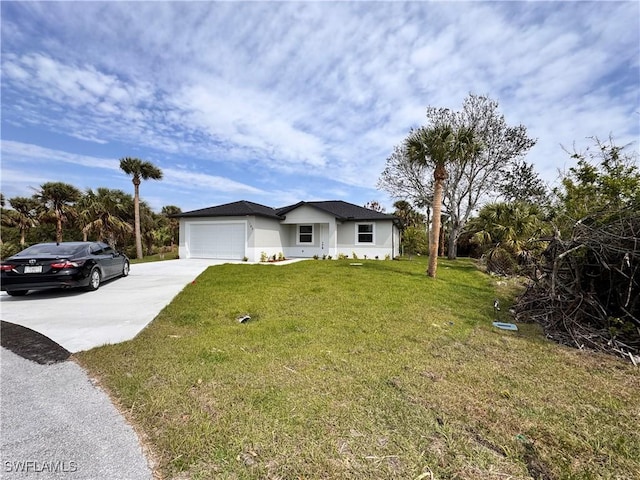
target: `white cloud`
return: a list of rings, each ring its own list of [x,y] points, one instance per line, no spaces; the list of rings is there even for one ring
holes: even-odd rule
[[[175,171],[175,179],[230,194],[267,195],[265,185],[272,185],[277,195],[304,194],[305,190],[279,184],[283,177],[312,179],[322,195],[374,187],[387,156],[413,125],[424,122],[427,105],[459,109],[469,91],[497,99],[509,123],[522,123],[540,140],[529,156],[550,181],[564,155],[559,146],[592,135],[606,136],[612,131],[624,143],[638,136],[638,21],[640,7],[632,2],[492,3],[385,2],[241,3],[206,2],[18,3],[2,10],[3,123],[20,128],[35,128],[92,142],[96,148],[117,146],[161,158],[167,172]],[[69,163],[80,158],[58,154],[56,160]],[[185,173],[177,164],[196,166]]]
[[[174,168],[163,169],[164,181],[167,183],[179,186],[184,189],[213,190],[219,192],[243,194],[259,194],[264,193],[259,189],[252,186],[231,180],[227,178],[209,175],[197,172]]]
[[[20,163],[46,162],[48,163],[61,162],[93,168],[106,169],[115,171],[119,170],[119,161],[71,153],[63,151],[45,148],[34,144],[29,144],[7,140],[3,140],[1,144],[1,148],[3,163],[9,163],[13,164]]]

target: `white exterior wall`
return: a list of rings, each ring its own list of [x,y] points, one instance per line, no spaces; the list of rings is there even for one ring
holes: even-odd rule
[[[351,258],[354,252],[362,260],[365,256],[369,259],[373,259],[377,256],[380,259],[384,259],[387,255],[393,258],[398,255],[399,247],[399,234],[397,229],[391,220],[387,220],[379,221],[352,221],[344,222],[338,226],[337,249],[337,254],[343,254]],[[371,244],[357,244],[357,225],[361,223],[367,224],[374,223],[374,242]]]
[[[282,223],[284,247],[284,254],[288,257],[295,257],[310,258],[316,255],[320,257],[327,255],[335,256],[337,249],[337,227],[335,217],[310,206],[303,205],[288,213]],[[313,243],[298,244],[298,225],[313,225]]]
[[[248,242],[247,255],[249,261],[256,262],[260,261],[262,253],[266,253],[268,257],[282,253],[286,256],[284,245],[284,229],[278,220],[262,217],[250,217],[248,226],[249,236],[252,240]]]

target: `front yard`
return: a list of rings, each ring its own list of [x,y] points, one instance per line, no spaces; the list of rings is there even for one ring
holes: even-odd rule
[[[79,362],[98,378],[147,441],[163,478],[412,479],[640,478],[640,370],[618,359],[569,349],[548,342],[534,325],[521,325],[518,333],[492,328],[494,297],[507,302],[511,291],[479,271],[470,260],[441,261],[437,281],[425,277],[425,259],[410,261],[361,261],[362,266],[351,266],[349,261],[306,261],[284,266],[262,265],[225,265],[210,268],[182,292],[135,340],[78,354]],[[246,313],[252,318],[241,325],[235,318]]]

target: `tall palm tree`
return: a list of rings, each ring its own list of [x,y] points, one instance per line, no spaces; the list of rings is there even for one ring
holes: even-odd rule
[[[84,240],[86,241],[90,232],[95,232],[99,240],[105,241],[114,248],[116,247],[119,239],[123,239],[126,233],[133,233],[133,226],[125,219],[127,215],[127,202],[122,201],[128,195],[120,190],[113,190],[102,187],[98,187],[95,192],[89,189],[78,203],[77,208],[81,221]]]
[[[430,232],[429,251],[429,261],[427,273],[431,278],[436,278],[438,253],[444,185],[448,175],[446,168],[447,162],[451,160],[455,139],[454,129],[449,124],[443,124],[430,127],[421,127],[411,131],[405,142],[410,161],[423,165],[430,164],[434,167],[434,187],[432,203],[433,225]]]
[[[9,199],[9,203],[13,209],[7,212],[3,217],[3,224],[17,228],[20,234],[20,244],[22,248],[24,248],[25,242],[25,237],[28,230],[37,225],[37,213],[39,204],[36,199],[25,197],[14,197]]]
[[[43,217],[46,218],[47,214],[51,214],[55,220],[56,224],[56,242],[63,242],[63,224],[68,222],[71,218],[75,217],[76,213],[73,207],[74,203],[80,199],[81,193],[77,188],[72,185],[61,182],[47,182],[41,186],[39,191],[33,197],[44,206],[45,210]]]
[[[139,188],[141,181],[150,179],[157,180],[162,179],[163,175],[161,170],[150,162],[144,161],[137,158],[125,157],[120,160],[120,169],[125,173],[132,176],[132,182],[134,186],[134,227],[136,243],[136,252],[139,259],[143,257],[142,244],[142,240],[140,224],[140,207]]]

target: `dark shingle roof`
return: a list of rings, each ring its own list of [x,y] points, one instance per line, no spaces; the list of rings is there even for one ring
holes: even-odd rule
[[[395,216],[362,207],[357,205],[342,201],[335,200],[333,201],[322,201],[300,202],[293,205],[276,210],[278,215],[283,216],[289,212],[303,205],[308,205],[331,214],[340,220],[393,220]]]
[[[176,215],[176,217],[208,217],[231,216],[259,216],[278,219],[281,219],[274,208],[243,200],[226,204],[186,212]]]
[[[173,216],[178,217],[212,217],[235,216],[259,216],[281,220],[290,212],[301,206],[307,205],[316,208],[336,217],[336,219],[343,221],[348,220],[358,221],[375,220],[393,220],[396,218],[392,215],[383,213],[346,202],[337,200],[331,201],[314,201],[308,202],[302,201],[296,204],[278,209],[243,200],[235,202],[181,213]]]

